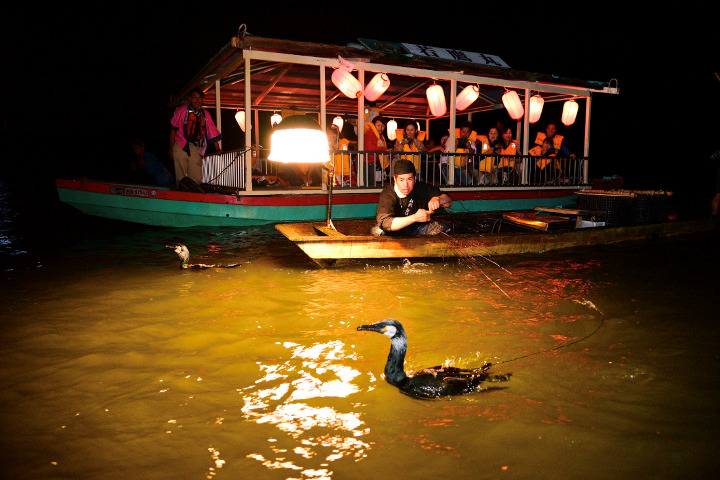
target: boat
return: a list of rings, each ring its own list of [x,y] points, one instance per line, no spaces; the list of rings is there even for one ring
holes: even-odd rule
[[[457,215],[437,215],[438,220],[453,221],[455,228],[452,234],[414,236],[370,235],[375,219],[350,220],[334,222],[330,225],[325,222],[311,222],[278,224],[274,227],[304,252],[312,261],[324,268],[348,263],[354,260],[446,259],[453,258],[491,257],[545,252],[576,247],[632,241],[676,235],[720,230],[720,217],[679,220],[647,221],[643,219],[620,224],[614,223],[613,214],[603,210],[569,209],[538,207],[530,211]]]
[[[57,178],[56,188],[61,201],[87,214],[130,222],[169,227],[230,226],[319,221],[325,218],[331,188],[333,219],[373,218],[379,193],[392,176],[382,176],[375,185],[364,184],[365,157],[376,153],[359,150],[329,151],[329,155],[349,155],[357,174],[358,182],[334,182],[325,175],[313,186],[283,181],[287,167],[268,160],[269,135],[272,131],[271,114],[314,116],[323,132],[335,117],[344,119],[343,135],[363,146],[364,128],[352,129],[377,115],[398,121],[415,120],[428,138],[447,132],[454,143],[461,118],[476,119],[504,108],[504,94],[512,90],[528,112],[531,94],[542,95],[546,106],[560,102],[580,104],[585,113],[585,132],[582,155],[551,184],[532,177],[527,166],[536,159],[527,153],[534,143],[527,114],[511,124],[517,133],[518,155],[510,156],[520,174],[514,181],[481,184],[473,180],[460,186],[451,167],[446,179],[440,176],[437,166],[443,157],[451,161],[460,154],[431,152],[420,153],[421,170],[425,180],[439,185],[456,200],[451,213],[469,213],[531,209],[535,206],[570,208],[577,204],[577,190],[591,188],[589,173],[590,108],[593,94],[619,94],[616,83],[571,79],[513,69],[497,56],[412,44],[363,39],[341,46],[251,36],[242,25],[238,32],[178,93],[169,107],[177,107],[197,85],[205,91],[205,108],[213,113],[226,143],[235,138],[242,147],[209,155],[204,159],[202,187],[197,191],[84,178]],[[363,86],[371,75],[385,74],[391,83],[385,92],[372,103],[363,95],[347,98],[333,82],[334,72],[347,69],[348,64]],[[429,86],[441,86],[449,103],[446,114],[430,111],[426,91]],[[457,92],[477,85],[479,97],[460,112]],[[238,122],[221,120],[235,114]],[[386,131],[387,142],[395,131]]]

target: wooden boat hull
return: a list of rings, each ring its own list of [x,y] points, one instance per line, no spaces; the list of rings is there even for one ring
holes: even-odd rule
[[[258,191],[230,194],[181,192],[164,187],[83,180],[71,180],[57,179],[56,186],[60,200],[89,215],[142,224],[167,227],[222,226],[245,226],[291,222],[303,222],[320,221],[326,218],[328,196],[324,191],[317,189],[286,191]],[[487,189],[449,190],[455,201],[452,212],[502,211],[532,208],[536,205],[555,206],[571,206],[577,202],[576,190],[567,188],[543,190],[529,188]],[[380,190],[344,190],[333,191],[332,214],[333,219],[374,218]]]
[[[713,230],[720,228],[720,219],[699,219],[620,227],[599,227],[541,231],[531,231],[503,224],[499,233],[463,234],[405,237],[383,236],[372,236],[367,233],[373,224],[372,220],[340,222],[334,222],[337,230],[349,234],[335,233],[327,229],[324,222],[275,225],[277,229],[318,264],[325,266],[339,259],[446,258],[473,256],[493,256],[515,254],[538,253],[566,248],[628,241]]]

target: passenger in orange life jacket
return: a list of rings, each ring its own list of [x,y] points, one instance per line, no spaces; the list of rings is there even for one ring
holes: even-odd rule
[[[575,158],[574,154],[570,152],[568,148],[563,144],[564,137],[557,134],[558,130],[557,122],[549,121],[546,127],[545,133],[541,132],[538,132],[535,140],[536,147],[531,149],[531,154],[536,155],[539,153],[542,147],[543,140],[546,138],[550,139],[553,147],[559,157],[566,157]],[[532,153],[533,149],[537,153]]]
[[[542,158],[531,159],[529,163],[530,175],[530,183],[545,183],[554,182],[561,174],[560,166],[556,156],[555,150],[551,139],[545,138],[538,153],[534,147],[532,155]]]
[[[364,150],[368,152],[388,152],[389,150],[383,133],[386,126],[386,121],[383,117],[377,116],[365,124],[364,131]],[[390,159],[389,155],[383,155],[379,153],[367,153],[365,156],[365,185],[371,186],[381,179],[385,170],[389,176],[389,167]]]
[[[479,153],[476,168],[478,172],[478,184],[483,185],[495,184],[497,181],[494,171],[497,158],[495,154],[500,151],[499,128],[493,125],[488,131],[488,135],[478,135],[476,142],[476,148]]]
[[[495,149],[495,153],[499,155],[496,163],[495,172],[499,182],[503,184],[519,184],[519,175],[516,168],[516,160],[515,156],[519,154],[519,145],[518,141],[513,139],[513,133],[510,127],[502,126],[499,129],[501,135],[499,143]]]
[[[414,120],[409,120],[405,125],[402,138],[397,140],[394,147],[394,151],[399,152],[407,152],[407,154],[398,156],[398,159],[410,160],[415,166],[416,172],[418,172],[418,176],[420,176],[421,158],[420,154],[426,150],[423,141],[417,138],[418,134],[418,129]]]
[[[349,140],[340,137],[339,127],[333,124],[327,129],[328,143],[329,149],[331,153],[332,165],[333,171],[334,185],[357,185],[356,176],[354,171],[349,150]]]
[[[473,172],[472,156],[476,153],[476,149],[474,140],[474,135],[470,136],[473,132],[472,123],[468,121],[464,121],[459,128],[459,135],[456,139],[456,144],[455,153],[459,154],[461,153],[466,155],[456,155],[454,158],[454,168],[455,184],[466,185],[470,184],[470,176]],[[477,176],[473,175],[474,179],[477,180]]]

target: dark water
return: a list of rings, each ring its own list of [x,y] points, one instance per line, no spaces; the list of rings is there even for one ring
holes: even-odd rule
[[[155,229],[87,218],[56,204],[50,192],[41,204],[6,183],[0,183],[0,304],[0,400],[2,443],[1,478],[235,478],[628,478],[704,478],[720,466],[715,445],[720,429],[718,399],[719,265],[718,234],[573,250],[559,253],[494,259],[502,268],[485,261],[357,263],[341,269],[319,270],[270,226],[241,229]],[[408,370],[445,363],[466,367],[492,360],[496,372],[513,373],[505,387],[447,400],[421,401],[405,397],[381,378],[390,341],[372,332],[356,332],[356,326],[390,317],[402,321],[409,335]],[[165,244],[185,242],[196,260],[208,263],[243,262],[242,268],[186,271]]]

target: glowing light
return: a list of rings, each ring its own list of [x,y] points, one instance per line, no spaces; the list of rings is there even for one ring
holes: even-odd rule
[[[456,97],[456,109],[460,111],[464,110],[477,100],[479,96],[479,87],[476,85],[469,85],[462,90]]]
[[[272,161],[279,161],[289,163],[318,163],[327,161],[329,152],[326,134],[322,132],[316,121],[305,115],[294,115],[289,117],[276,127],[271,136],[271,152],[268,158]]]
[[[276,112],[271,116],[270,122],[271,120],[271,126],[272,126],[279,124],[282,120],[282,115]]]
[[[578,104],[572,98],[564,103],[562,115],[561,120],[564,125],[568,126],[574,123],[577,115],[578,109]]]
[[[384,73],[377,73],[373,78],[366,87],[365,92],[365,98],[370,101],[375,101],[387,90],[390,85],[389,77]]]
[[[503,103],[508,112],[508,113],[513,120],[516,120],[520,118],[524,115],[524,109],[518,95],[516,91],[512,90],[508,90],[502,97]]]
[[[344,122],[341,116],[338,115],[333,119],[332,124],[337,126],[339,131],[341,132],[343,127]]]
[[[362,87],[357,79],[349,72],[343,69],[335,69],[331,77],[332,83],[345,95],[350,98],[359,98],[362,94]]]
[[[238,110],[235,115],[235,117],[236,121],[243,132],[245,132],[246,128],[245,119],[245,112],[241,110]]]
[[[446,113],[447,109],[444,92],[441,86],[434,84],[426,89],[426,94],[429,106],[431,112],[434,117],[440,117]]]
[[[387,123],[387,132],[388,138],[392,141],[393,141],[397,138],[396,134],[397,126],[398,128],[397,122],[393,119]]]
[[[541,115],[543,108],[544,103],[544,99],[538,94],[537,94],[530,98],[529,114],[528,121],[532,124],[538,121]]]

